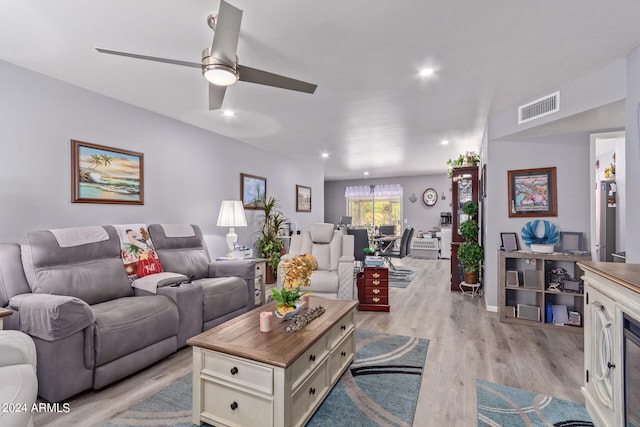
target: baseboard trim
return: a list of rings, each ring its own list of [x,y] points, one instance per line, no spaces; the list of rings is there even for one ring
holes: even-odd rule
[[[498,312],[498,306],[488,305],[487,303],[486,308],[486,310],[489,312]]]

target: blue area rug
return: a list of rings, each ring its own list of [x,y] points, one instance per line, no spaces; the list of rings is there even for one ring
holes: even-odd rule
[[[414,417],[429,341],[425,339],[385,334],[364,330],[356,330],[356,345],[357,349],[355,361],[332,390],[307,425],[312,426],[411,426]],[[159,426],[192,427],[191,418],[192,392],[191,373],[171,383],[164,389],[103,424],[102,427]]]
[[[492,427],[547,426],[569,427],[594,426],[586,410],[584,405],[524,390],[484,381],[477,379],[477,402],[478,426],[488,426]]]

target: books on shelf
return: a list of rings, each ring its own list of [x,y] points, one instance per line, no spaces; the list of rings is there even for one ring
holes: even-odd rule
[[[384,258],[381,256],[366,256],[364,262],[366,267],[367,266],[383,266],[384,264]]]

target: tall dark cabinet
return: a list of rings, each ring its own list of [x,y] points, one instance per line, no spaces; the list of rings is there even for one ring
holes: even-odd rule
[[[452,291],[461,291],[459,286],[463,279],[463,272],[462,267],[459,262],[457,254],[460,243],[464,241],[459,231],[459,227],[462,222],[467,219],[465,214],[461,213],[461,208],[466,202],[471,201],[479,202],[479,191],[478,168],[476,165],[469,167],[463,167],[453,168],[452,173],[452,232],[451,255],[451,280],[450,285]]]

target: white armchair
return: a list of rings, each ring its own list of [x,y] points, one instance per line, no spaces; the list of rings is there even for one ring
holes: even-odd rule
[[[310,229],[299,234],[291,237],[289,253],[283,256],[278,267],[277,282],[278,289],[282,289],[283,261],[292,258],[297,255],[308,253],[316,258],[319,267],[310,276],[310,289],[314,295],[337,299],[357,299],[354,284],[354,236],[344,234],[338,230],[334,230],[334,224],[322,223],[312,225]]]
[[[0,331],[0,402],[8,406],[5,411],[0,411],[0,425],[4,427],[18,427],[33,426],[31,409],[37,398],[38,384],[36,373],[36,350],[33,340],[27,334],[13,330]]]

